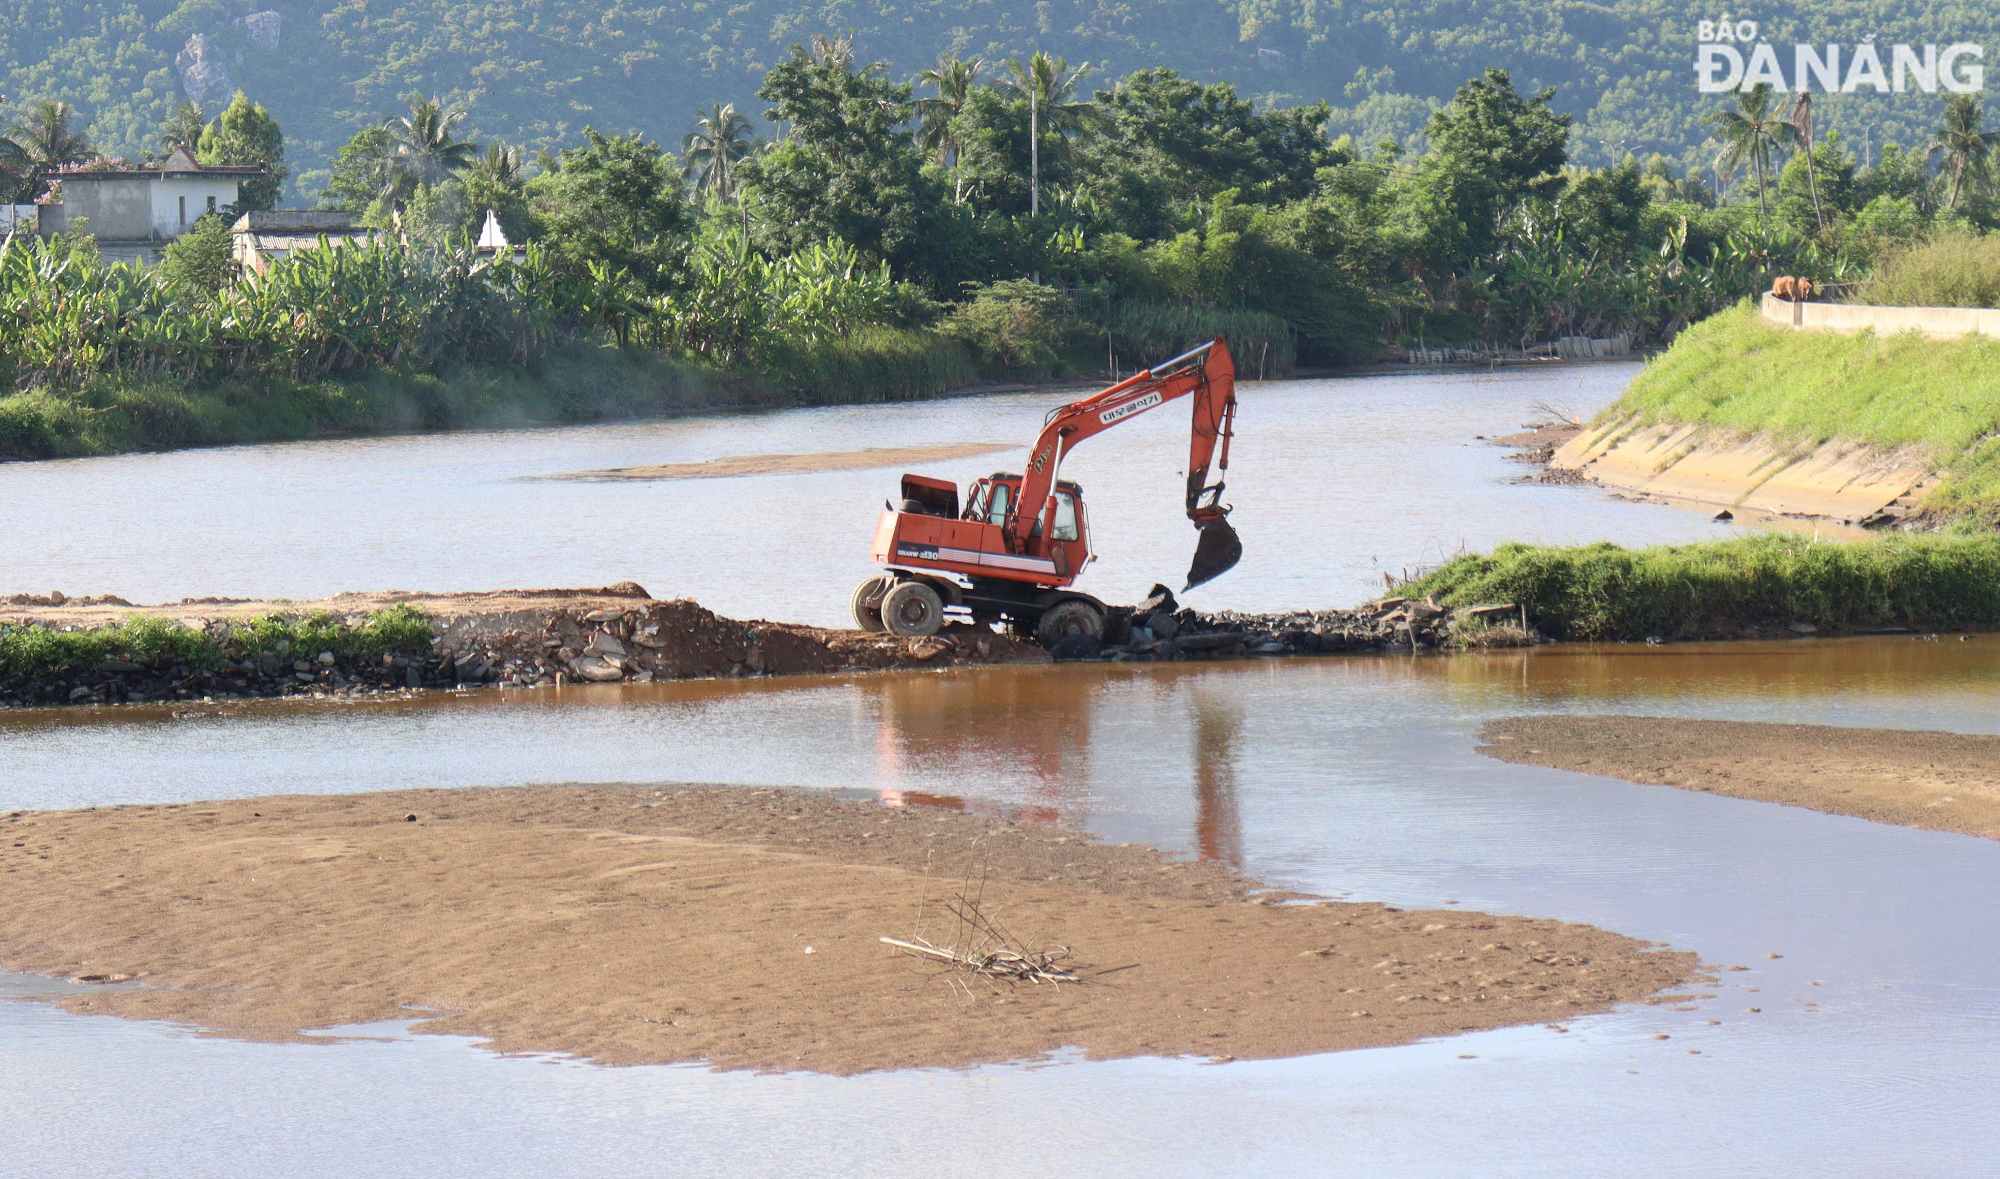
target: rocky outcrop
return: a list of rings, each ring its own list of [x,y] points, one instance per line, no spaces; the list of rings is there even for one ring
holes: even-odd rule
[[[202,106],[227,102],[233,93],[234,85],[228,69],[223,50],[205,34],[195,34],[190,36],[175,59],[175,66],[183,95],[191,102]]]
[[[280,44],[282,25],[282,15],[274,9],[248,14],[239,22],[245,30],[246,38],[253,47],[266,52],[275,51]]]

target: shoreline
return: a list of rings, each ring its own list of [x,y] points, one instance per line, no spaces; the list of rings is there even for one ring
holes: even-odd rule
[[[1499,760],[1791,806],[1908,827],[2000,839],[2000,737],[1922,730],[1900,730],[1613,715],[1583,716],[1549,715],[1506,718],[1485,725],[1477,752]]]
[[[558,687],[568,683],[624,683],[1054,662],[1056,656],[1032,638],[958,621],[925,638],[727,618],[686,599],[658,601],[633,582],[595,589],[506,590],[456,594],[349,593],[310,603],[204,598],[148,608],[116,598],[18,594],[0,597],[0,642],[31,638],[42,647],[66,642],[81,653],[62,663],[10,667],[0,654],[0,709],[301,697],[368,698],[433,689]],[[1167,593],[1137,607],[1111,606],[1102,642],[1059,652],[1066,659],[1150,662],[1531,645],[1537,637],[1514,623],[1515,607],[1487,605],[1457,610],[1391,597],[1351,610],[1303,611],[1280,615],[1205,614],[1179,607]],[[401,638],[382,637],[384,619],[394,621]]]
[[[1071,829],[787,790],[666,784],[402,791],[6,814],[0,830],[0,968],[68,978],[78,989],[57,1001],[69,1011],[165,1020],[243,1039],[326,1043],[306,1030],[415,1016],[419,1032],[479,1036],[496,1052],[565,1052],[605,1064],[704,1063],[715,1068],[835,1073],[1041,1060],[1067,1047],[1099,1060],[1139,1056],[1271,1059],[1568,1019],[1650,999],[1699,977],[1696,956],[1580,924],[1455,910],[1413,911],[1276,892],[1216,862],[1177,859],[1150,847],[1104,844]],[[1066,948],[1080,983],[1006,983],[925,965],[881,943],[884,937],[966,943],[945,907],[969,897],[1031,950]]]

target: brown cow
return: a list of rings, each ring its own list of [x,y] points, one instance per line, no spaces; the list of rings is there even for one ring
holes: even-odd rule
[[[1813,291],[1813,284],[1810,278],[1785,275],[1774,278],[1771,292],[1774,296],[1794,302],[1801,302],[1810,298]]]

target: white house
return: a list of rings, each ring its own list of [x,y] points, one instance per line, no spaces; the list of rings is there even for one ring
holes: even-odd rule
[[[163,242],[180,236],[204,213],[215,212],[238,202],[240,181],[265,173],[261,166],[202,166],[185,147],[177,147],[158,167],[144,169],[85,166],[48,172],[47,179],[60,185],[61,201],[42,206],[40,228],[45,235],[61,232],[83,218],[86,230],[104,244]]]

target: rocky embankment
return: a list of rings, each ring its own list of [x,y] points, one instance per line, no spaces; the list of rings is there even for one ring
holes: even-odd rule
[[[961,623],[921,638],[724,618],[690,600],[655,600],[635,584],[600,589],[517,591],[457,595],[351,594],[304,604],[206,599],[142,608],[115,598],[69,599],[60,594],[0,597],[0,707],[134,703],[278,697],[343,698],[474,687],[539,688],[578,683],[627,683],[1092,659],[1137,662],[1457,647],[1518,646],[1534,641],[1512,605],[1449,611],[1432,602],[1389,598],[1354,609],[1259,615],[1184,610],[1163,587],[1135,608],[1113,608],[1103,639],[1071,638],[1047,652],[1035,640]]]
[[[1106,658],[1116,661],[1167,661],[1244,656],[1274,656],[1449,648],[1455,649],[1525,646],[1545,639],[1531,631],[1518,607],[1509,603],[1450,610],[1433,601],[1388,597],[1351,609],[1329,609],[1278,614],[1208,613],[1179,608],[1170,592],[1156,585],[1151,597],[1128,612],[1115,610],[1102,641],[1073,638],[1056,645],[1054,658]]]

